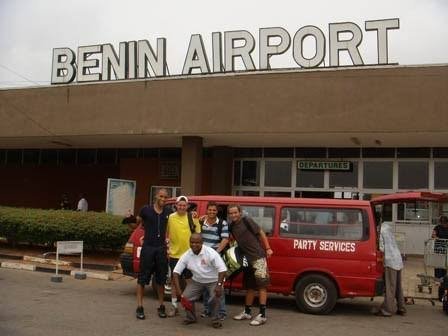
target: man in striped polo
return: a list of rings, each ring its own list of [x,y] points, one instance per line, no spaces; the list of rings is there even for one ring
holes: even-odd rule
[[[218,205],[214,202],[209,202],[207,205],[207,214],[203,221],[200,221],[201,225],[201,233],[204,245],[208,246],[214,249],[219,253],[221,253],[225,249],[229,242],[229,234],[227,222],[223,219],[217,218],[218,210]],[[212,310],[209,306],[209,301],[211,301],[207,291],[204,290],[203,297],[204,310],[200,317],[209,317]],[[221,320],[225,319],[227,315],[225,304],[225,295],[222,295],[221,297],[218,315]]]

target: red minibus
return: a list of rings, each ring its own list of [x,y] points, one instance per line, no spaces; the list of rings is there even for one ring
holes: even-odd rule
[[[189,196],[190,208],[195,208],[199,215],[205,214],[207,203],[211,200],[219,205],[219,217],[227,218],[227,209],[230,204],[238,204],[242,207],[243,215],[251,217],[264,231],[268,237],[270,245],[274,253],[268,260],[271,282],[268,292],[295,296],[296,304],[301,311],[314,314],[327,314],[332,311],[338,298],[359,297],[372,297],[383,293],[383,273],[382,254],[378,249],[375,216],[371,202],[358,200],[262,197],[218,196]],[[139,227],[131,235],[121,259],[124,273],[131,275],[138,271],[139,265],[140,238],[144,231]],[[242,275],[238,275],[234,280],[226,282],[227,288],[242,289]],[[173,204],[173,199],[168,203]]]

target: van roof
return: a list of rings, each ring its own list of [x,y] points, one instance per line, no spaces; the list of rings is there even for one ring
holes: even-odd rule
[[[335,199],[313,198],[300,198],[278,197],[245,196],[217,195],[203,195],[201,196],[188,196],[189,202],[205,201],[226,202],[238,203],[253,202],[262,204],[265,203],[288,204],[297,204],[316,205],[320,206],[324,205],[343,206],[355,206],[362,207],[371,206],[369,201],[345,199]],[[173,197],[171,200],[175,200]]]
[[[407,202],[423,201],[440,202],[447,202],[448,198],[447,194],[441,193],[421,191],[411,191],[409,192],[402,192],[380,196],[372,199],[371,202],[374,204],[396,203]]]

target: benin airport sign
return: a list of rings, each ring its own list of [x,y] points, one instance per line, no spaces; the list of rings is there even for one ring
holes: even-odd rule
[[[348,161],[298,161],[298,165],[297,168],[303,170],[320,170],[341,171],[350,171],[351,169],[351,163]]]
[[[296,64],[302,68],[314,68],[319,66],[325,61],[327,40],[329,48],[329,67],[340,67],[340,51],[348,52],[354,66],[365,65],[359,49],[363,36],[361,28],[353,22],[329,23],[328,36],[318,27],[310,25],[299,28],[292,37],[288,31],[281,27],[259,28],[258,53],[259,64],[257,69],[252,56],[256,47],[255,37],[249,31],[241,30],[212,33],[212,50],[208,55],[201,34],[192,34],[183,65],[182,76],[197,73],[205,74],[235,71],[235,60],[240,59],[246,71],[270,69],[270,58],[285,53],[292,47],[292,56]],[[51,84],[65,84],[75,81],[79,82],[138,79],[167,76],[168,71],[167,56],[167,39],[157,37],[156,44],[152,45],[146,40],[119,42],[118,52],[111,44],[102,44],[78,47],[77,53],[69,48],[53,48]],[[377,64],[388,64],[388,30],[399,29],[399,18],[365,21],[365,31],[376,33]],[[309,37],[314,40],[314,50],[304,50],[304,40]]]

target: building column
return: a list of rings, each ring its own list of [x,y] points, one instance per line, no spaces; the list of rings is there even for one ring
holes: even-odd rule
[[[212,153],[212,165],[211,188],[211,194],[218,195],[231,195],[232,187],[233,160],[233,149],[230,147],[214,147]]]
[[[182,137],[181,182],[182,194],[187,195],[200,195],[202,191],[202,174],[203,144],[203,140],[201,137],[189,136]]]

